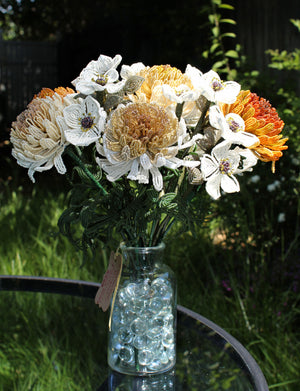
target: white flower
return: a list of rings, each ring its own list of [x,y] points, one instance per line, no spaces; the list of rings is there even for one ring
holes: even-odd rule
[[[133,76],[139,76],[141,71],[144,69],[145,69],[145,65],[143,63],[139,62],[137,63],[135,63],[130,66],[126,65],[122,65],[120,74],[122,78],[123,79],[127,80],[129,78]]]
[[[210,107],[209,112],[209,119],[211,126],[222,131],[222,136],[224,139],[233,143],[240,144],[248,148],[259,144],[260,142],[258,138],[254,134],[250,133],[244,131],[245,127],[244,121],[239,115],[234,113],[229,113],[225,117],[217,105]]]
[[[195,101],[199,96],[199,92],[195,90],[193,90],[185,84],[182,84],[176,87],[170,87],[172,86],[166,84],[162,86],[162,91],[165,97],[171,101],[175,102],[180,104],[189,101]]]
[[[250,179],[250,183],[251,182],[255,184],[259,182],[260,180],[260,176],[259,175],[255,175]]]
[[[220,189],[227,193],[239,192],[240,188],[239,183],[233,174],[238,174],[244,171],[252,171],[251,167],[256,164],[257,159],[250,150],[240,148],[230,149],[232,144],[224,140],[222,143],[216,145],[213,149],[211,155],[205,154],[201,160],[201,170],[204,176],[204,180],[206,181],[206,190],[211,197],[215,199],[219,198],[221,194]],[[241,168],[238,167],[242,164]]]
[[[145,184],[149,183],[149,178],[151,173],[154,188],[158,191],[162,190],[163,186],[163,178],[159,168],[164,167],[175,169],[181,166],[194,167],[200,164],[199,162],[183,160],[176,157],[179,150],[185,148],[190,145],[190,141],[185,142],[187,137],[185,124],[183,119],[179,123],[176,116],[172,110],[167,110],[154,103],[132,103],[125,106],[121,105],[114,111],[105,129],[103,137],[103,145],[97,144],[97,151],[106,158],[97,158],[96,160],[99,165],[107,174],[107,179],[113,182],[128,173],[127,178]]]
[[[286,221],[286,217],[285,213],[279,213],[278,218],[278,222],[281,223]]]
[[[65,137],[68,142],[74,145],[81,146],[86,146],[98,140],[104,128],[106,119],[106,113],[96,100],[90,96],[87,96],[84,100],[80,98],[79,102],[66,107],[63,112],[64,119],[66,125],[64,131]]]
[[[119,75],[116,69],[122,58],[119,54],[112,58],[104,55],[100,55],[98,60],[89,62],[87,66],[82,70],[80,74],[72,83],[75,86],[76,90],[85,95],[89,95],[97,91],[101,91],[106,90],[110,93],[115,93],[119,91],[124,87],[125,81],[118,81]]]
[[[279,181],[278,180],[274,181],[271,185],[270,183],[267,187],[267,189],[270,193],[271,192],[275,191],[278,188],[280,188],[280,184],[281,185]]]
[[[211,102],[217,103],[217,102],[230,104],[234,103],[240,91],[241,86],[237,82],[231,81],[223,82],[215,71],[211,70],[203,75],[197,68],[191,67],[190,72],[192,82],[195,88]]]

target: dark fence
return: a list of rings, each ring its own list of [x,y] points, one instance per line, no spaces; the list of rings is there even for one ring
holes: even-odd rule
[[[121,15],[114,15],[114,29],[111,28],[112,18],[108,18],[107,25],[98,24],[89,30],[83,33],[62,37],[59,43],[53,42],[2,41],[0,32],[0,134],[26,106],[34,95],[43,87],[55,88],[60,83],[65,86],[70,85],[70,81],[77,76],[84,65],[89,61],[96,58],[101,53],[109,55],[120,53],[125,63],[129,63],[133,57],[135,61],[143,61],[147,64],[152,65],[161,61],[158,49],[161,36],[153,36],[143,44],[136,41],[136,30],[128,24],[124,28]],[[300,34],[294,26],[290,23],[289,19],[300,19],[300,9],[299,0],[264,0],[229,0],[235,7],[234,15],[228,15],[237,21],[236,30],[238,41],[242,46],[251,68],[261,71],[267,71],[270,58],[266,53],[266,49],[285,49],[289,51],[300,47]],[[196,50],[206,44],[204,37],[199,33],[199,37],[192,36],[188,29],[189,39],[196,43],[189,51],[192,65],[197,65],[200,54]],[[171,56],[170,61],[171,65],[178,66],[172,62],[172,58],[184,56],[183,62],[189,61],[177,46],[175,40],[170,39],[169,43]],[[106,31],[117,30],[123,26],[122,31],[126,30],[126,34],[121,34],[117,40],[109,35],[97,45],[94,40],[95,37],[102,37]],[[281,85],[289,73],[276,71],[275,78]],[[148,54],[137,58],[142,49]],[[295,83],[299,86],[300,82],[296,80]],[[115,52],[111,53],[113,47]]]
[[[57,86],[57,47],[56,43],[44,42],[5,41],[0,37],[0,129],[4,130],[10,123],[27,105],[34,95],[39,92],[41,88],[45,87],[54,88]]]
[[[237,37],[250,61],[253,65],[255,69],[262,70],[266,69],[271,58],[265,53],[267,49],[275,49],[291,51],[296,48],[300,48],[300,34],[295,26],[291,24],[290,19],[300,19],[300,4],[299,0],[263,0],[235,0],[233,2],[235,9],[235,19],[237,22]]]

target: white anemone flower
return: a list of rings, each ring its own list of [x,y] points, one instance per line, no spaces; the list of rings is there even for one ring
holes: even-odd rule
[[[173,111],[164,108],[154,103],[132,103],[125,106],[121,105],[115,110],[106,126],[103,136],[103,145],[97,143],[97,151],[105,158],[96,158],[97,162],[107,175],[107,179],[113,182],[127,174],[127,178],[143,184],[148,184],[150,175],[151,174],[153,186],[157,191],[161,191],[163,187],[163,178],[159,168],[164,167],[175,169],[180,166],[195,167],[201,163],[194,161],[183,160],[176,157],[179,150],[190,146],[190,140],[185,143],[187,136],[186,128],[184,120],[179,121]]]
[[[181,84],[181,85],[174,87],[169,86],[171,85],[163,85],[162,87],[162,91],[165,97],[171,101],[181,104],[185,102],[193,101],[197,100],[199,96],[199,92],[195,90],[193,90],[188,86],[185,84]]]
[[[64,131],[65,137],[68,142],[74,145],[81,146],[86,146],[97,141],[104,129],[107,114],[96,100],[90,96],[88,96],[84,99],[79,99],[79,102],[66,107],[63,112],[64,119],[66,125]]]
[[[234,81],[229,81],[223,82],[219,76],[215,71],[211,70],[204,74],[195,67],[190,67],[190,76],[195,89],[199,90],[202,95],[211,102],[217,103],[217,102],[230,104],[234,103],[239,93],[241,88],[240,84]]]
[[[201,160],[201,171],[206,182],[206,190],[212,198],[217,199],[221,196],[221,189],[226,193],[232,193],[240,191],[239,183],[233,174],[239,174],[245,171],[252,171],[252,166],[256,165],[257,159],[250,150],[238,147],[234,149],[230,149],[232,145],[230,142],[224,141],[221,143],[216,145],[212,150],[211,155],[205,154]]]
[[[110,93],[115,93],[119,91],[124,87],[125,81],[118,81],[119,77],[118,71],[116,69],[122,59],[121,55],[117,55],[113,58],[104,55],[100,55],[98,60],[94,60],[89,62],[86,67],[82,70],[80,74],[72,83],[75,86],[76,90],[85,95],[89,95],[95,92],[107,90],[109,94]]]
[[[251,133],[245,131],[245,123],[243,119],[239,115],[234,113],[229,113],[225,117],[217,105],[210,107],[209,112],[209,119],[211,126],[222,131],[221,135],[224,139],[233,143],[240,144],[248,148],[256,146],[260,143],[258,137]]]

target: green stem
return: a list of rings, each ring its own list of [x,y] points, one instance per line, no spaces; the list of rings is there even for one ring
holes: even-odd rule
[[[169,223],[172,218],[171,216],[167,215],[161,223],[156,227],[155,238],[153,242],[153,246],[154,245],[160,244],[159,243],[165,235],[165,230]]]
[[[86,167],[83,163],[81,159],[74,153],[68,148],[66,148],[65,153],[67,153],[78,165],[98,188],[102,191],[103,195],[107,195],[108,193],[101,185],[96,179],[93,175]]]
[[[208,110],[210,106],[210,103],[207,99],[205,103],[203,106],[203,108],[201,108],[201,115],[195,128],[194,127],[193,136],[200,132],[201,128],[202,129],[205,118]]]
[[[182,115],[183,108],[184,104],[184,102],[182,103],[178,103],[176,107],[176,115],[178,119],[178,121],[179,121]]]

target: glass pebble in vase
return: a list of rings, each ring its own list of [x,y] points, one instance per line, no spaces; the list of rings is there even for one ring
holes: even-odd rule
[[[176,322],[177,288],[175,273],[163,262],[165,245],[162,243],[154,247],[127,247],[122,244],[123,265],[122,272],[114,301],[112,305],[111,321],[109,330],[108,353],[108,364],[113,370],[125,374],[139,375],[143,376],[165,372],[174,367],[176,359]]]

